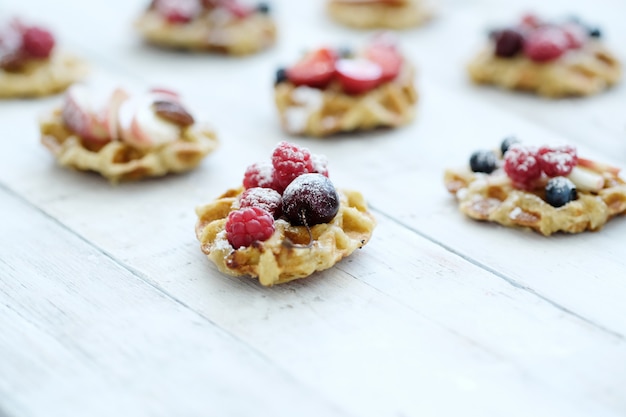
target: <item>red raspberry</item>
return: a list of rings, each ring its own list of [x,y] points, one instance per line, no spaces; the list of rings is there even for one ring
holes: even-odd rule
[[[287,186],[296,178],[302,174],[314,172],[313,162],[309,150],[284,141],[278,144],[273,153],[272,158],[272,162],[274,169],[274,185],[276,190],[282,193]]]
[[[268,212],[261,208],[257,207],[249,207],[238,210],[229,213],[225,227],[226,232],[229,243],[236,249],[243,246],[247,247],[256,241],[264,241],[270,238],[275,230],[273,217]]]
[[[282,197],[278,192],[270,188],[266,188],[254,187],[246,190],[240,197],[239,204],[240,208],[253,207],[258,207],[263,209],[272,214],[275,219],[281,216],[282,212]]]
[[[23,48],[29,55],[35,58],[48,58],[55,44],[54,36],[47,30],[37,27],[30,27],[25,29],[22,35],[23,39]]]
[[[504,156],[504,170],[514,183],[526,189],[533,181],[541,176],[542,172],[538,156],[537,148],[524,146],[515,144],[511,146]]]
[[[244,188],[248,189],[257,187],[268,188],[274,188],[273,179],[274,169],[270,163],[255,163],[247,168],[245,172],[243,182]]]
[[[576,148],[567,145],[566,146],[554,147],[542,146],[539,150],[538,154],[539,158],[539,162],[542,170],[546,175],[550,177],[565,176],[569,175],[578,161]]]
[[[547,27],[538,29],[530,33],[527,37],[524,44],[524,52],[527,57],[533,61],[542,62],[550,61],[558,58],[565,53],[569,46],[569,40],[562,29],[551,27]]]

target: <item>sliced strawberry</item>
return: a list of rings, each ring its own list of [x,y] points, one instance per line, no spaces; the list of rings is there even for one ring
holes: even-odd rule
[[[245,18],[254,13],[255,9],[253,6],[247,5],[241,3],[237,0],[223,0],[219,2],[219,6],[224,8],[228,10],[231,14],[240,19]]]
[[[319,88],[324,88],[331,80],[335,72],[335,67],[336,55],[331,49],[325,48],[321,48],[308,54],[299,62],[287,70],[287,78],[294,84],[298,86],[303,85]]]
[[[394,45],[379,43],[374,43],[367,48],[364,53],[365,58],[379,65],[382,70],[382,82],[391,81],[397,77],[401,69],[403,62],[403,57]]]
[[[359,94],[364,93],[377,87],[382,82],[383,72],[381,67],[377,64],[371,61],[362,59],[342,59],[337,62],[336,67],[338,79],[344,91],[349,94]]]
[[[187,23],[196,18],[202,12],[202,6],[199,0],[156,0],[153,4],[156,11],[166,19],[169,23],[176,24],[182,24]]]

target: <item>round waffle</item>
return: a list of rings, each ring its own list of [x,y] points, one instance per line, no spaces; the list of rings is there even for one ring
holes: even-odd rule
[[[366,244],[370,239],[375,223],[373,216],[368,212],[366,204],[361,194],[355,191],[339,190],[340,202],[339,212],[331,222],[316,225],[311,228],[312,240],[310,247],[305,247],[309,241],[309,234],[304,226],[293,226],[283,219],[276,220],[274,233],[268,240],[235,250],[228,241],[225,229],[226,219],[229,213],[238,208],[238,200],[243,188],[229,190],[213,202],[197,208],[198,221],[196,227],[196,235],[200,242],[202,250],[221,272],[235,276],[247,275],[258,278],[262,285],[269,286],[308,276],[315,272],[330,268],[340,260]]]
[[[61,110],[57,109],[41,118],[40,123],[41,141],[54,155],[61,165],[79,170],[94,171],[114,182],[122,180],[136,180],[144,177],[161,176],[171,172],[176,173],[187,171],[196,167],[205,156],[217,147],[218,142],[213,131],[207,127],[193,125],[182,130],[181,136],[178,140],[144,150],[140,150],[122,141],[111,141],[99,148],[88,148],[79,137],[66,127],[61,116]]]
[[[88,71],[87,65],[82,61],[72,55],[61,52],[54,52],[48,59],[33,59],[28,62],[18,71],[8,71],[0,69],[0,98],[25,97],[35,97],[44,96],[60,92],[85,76]]]
[[[199,51],[213,51],[236,55],[250,54],[269,47],[274,43],[276,36],[276,28],[272,18],[259,12],[242,19],[233,19],[223,22],[212,18],[212,11],[208,11],[192,21],[184,24],[171,24],[154,10],[147,10],[136,22],[136,27],[145,39],[149,42],[159,46]]]
[[[355,28],[366,29],[380,28],[383,29],[402,29],[417,26],[429,20],[433,14],[432,8],[423,1],[415,0],[403,2],[406,4],[392,4],[364,2],[363,3],[353,2],[344,2],[331,0],[327,4],[327,9],[330,16],[338,22]]]
[[[394,80],[385,83],[373,90],[361,95],[351,95],[343,93],[340,87],[335,83],[322,90],[301,86],[297,87],[289,82],[278,83],[275,88],[275,100],[283,127],[288,133],[322,137],[341,132],[373,129],[379,127],[395,127],[407,124],[414,119],[416,105],[418,96],[414,86],[414,69],[411,64],[405,63],[399,75]]]
[[[560,207],[554,207],[547,203],[541,190],[527,191],[514,188],[512,182],[501,168],[490,174],[475,173],[466,168],[454,170],[445,170],[444,181],[448,191],[456,196],[461,211],[469,217],[478,220],[494,222],[510,227],[521,227],[533,229],[547,236],[555,232],[578,233],[588,230],[594,231],[602,228],[605,223],[613,217],[626,212],[626,183],[616,174],[609,172],[601,173],[604,178],[604,187],[596,193],[578,190],[578,198]]]
[[[530,91],[546,97],[586,96],[595,94],[617,83],[621,77],[621,66],[616,57],[599,42],[591,40],[582,49],[568,52],[565,56],[550,62],[544,63],[535,62],[523,56],[519,56],[512,58],[500,58],[495,55],[492,46],[484,50],[469,63],[468,68],[469,74],[474,83],[496,85],[506,89]]]

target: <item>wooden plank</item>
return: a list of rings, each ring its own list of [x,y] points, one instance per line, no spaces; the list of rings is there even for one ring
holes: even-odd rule
[[[191,311],[181,302],[159,291],[139,277],[128,272],[98,250],[46,216],[0,190],[4,216],[0,219],[2,254],[0,258],[0,329],[0,403],[6,416],[213,415],[254,415],[259,409],[273,415],[346,415],[339,408],[279,369],[257,352],[218,328],[206,318]]]

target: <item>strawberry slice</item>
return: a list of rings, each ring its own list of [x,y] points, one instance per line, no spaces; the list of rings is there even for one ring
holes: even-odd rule
[[[382,82],[387,82],[396,78],[400,72],[403,62],[403,58],[394,44],[379,42],[375,42],[366,49],[364,53],[365,58],[379,65],[382,70]]]
[[[240,19],[245,18],[255,12],[255,8],[249,5],[243,4],[237,0],[218,0],[219,7],[222,7],[229,11],[231,14]]]
[[[360,94],[376,88],[382,82],[383,72],[381,66],[371,61],[363,59],[342,59],[337,62],[336,67],[338,79],[344,91],[349,94]]]
[[[335,72],[335,68],[336,54],[331,50],[327,48],[320,48],[306,55],[302,60],[292,67],[286,70],[288,80],[297,86],[304,85],[317,88],[324,88],[331,80]]]

